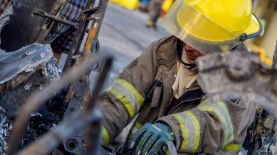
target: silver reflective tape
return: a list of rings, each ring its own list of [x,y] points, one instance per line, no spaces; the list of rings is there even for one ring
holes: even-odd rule
[[[195,134],[194,131],[195,130],[191,119],[184,113],[181,113],[181,115],[184,120],[184,121],[186,124],[189,130],[189,134],[188,139],[189,137],[189,142],[186,149],[186,150],[190,151],[188,150],[192,150],[195,142],[193,141],[195,141],[194,138],[195,137],[194,134]]]
[[[227,136],[226,138],[226,142],[225,140],[224,145],[231,143],[233,141],[232,136],[233,138],[233,125],[230,118],[228,111],[227,111],[222,107],[219,105],[212,102],[207,102],[202,105],[200,105],[200,107],[203,106],[210,106],[214,108],[217,112],[216,115],[221,115],[217,117],[219,117],[221,122],[224,126],[224,133],[225,131]],[[222,117],[223,119],[222,121],[221,119]]]
[[[130,92],[126,89],[120,85],[115,83],[111,86],[116,89],[120,92],[125,95],[125,96],[131,104],[135,107],[137,113],[140,108],[140,105],[139,105],[137,100],[136,100],[135,96],[132,95],[131,92]]]

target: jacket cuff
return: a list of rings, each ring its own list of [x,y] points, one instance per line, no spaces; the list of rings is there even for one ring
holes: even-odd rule
[[[169,125],[174,134],[175,142],[177,150],[179,150],[181,146],[181,140],[182,142],[181,137],[182,137],[180,133],[180,128],[179,130],[178,122],[177,122],[173,119],[170,118],[170,116],[166,116],[161,118],[157,121],[162,122],[168,125]]]

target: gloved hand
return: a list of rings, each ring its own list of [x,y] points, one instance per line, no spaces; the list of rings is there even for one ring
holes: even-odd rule
[[[135,154],[138,155],[144,155],[148,154],[151,155],[164,152],[162,151],[164,144],[168,141],[174,141],[174,136],[169,126],[163,123],[158,122],[153,124],[148,123],[143,126],[135,133],[132,136],[128,142],[129,149],[134,150],[135,148]]]

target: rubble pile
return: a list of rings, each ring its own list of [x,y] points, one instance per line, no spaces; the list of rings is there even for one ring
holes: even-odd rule
[[[12,68],[8,65],[10,68],[6,70],[7,75],[2,82],[0,86],[0,150],[0,154],[2,154],[6,151],[8,138],[12,127],[11,125],[17,115],[19,108],[25,103],[25,99],[37,90],[42,89],[50,82],[53,80],[60,78],[61,72],[56,61],[53,57],[51,59],[51,53],[49,58],[44,55],[47,53],[41,53],[40,58],[34,56],[35,54],[30,51],[31,46],[29,46],[24,49],[29,49],[22,52],[19,49],[19,53],[25,55],[26,59],[20,59],[17,63],[22,65],[21,71],[16,68],[10,72],[7,71]],[[67,106],[65,102],[66,91],[63,91],[50,100],[42,107],[36,112],[32,114],[25,134],[21,141],[20,147],[22,148],[36,139],[56,126],[62,119]],[[5,70],[2,65],[2,71],[6,71]],[[32,56],[37,59],[31,59]],[[38,44],[33,46],[39,46]],[[29,60],[27,57],[31,57]]]

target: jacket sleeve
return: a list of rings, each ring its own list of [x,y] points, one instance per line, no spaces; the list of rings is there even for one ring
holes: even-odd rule
[[[179,113],[163,117],[159,120],[169,125],[173,131],[175,135],[176,146],[179,152],[186,153],[190,153],[203,152],[211,154],[219,153],[228,154],[238,154],[239,151],[246,135],[247,129],[250,125],[254,118],[256,112],[254,103],[246,103],[241,101],[236,103],[228,101],[229,102],[217,101],[213,101],[206,99],[197,107],[193,109]]]
[[[142,106],[144,102],[145,97],[153,82],[157,72],[158,66],[158,58],[156,53],[157,49],[164,40],[164,38],[150,45],[141,55],[125,68],[119,76],[107,90],[103,94],[104,101],[97,104],[102,109],[104,117],[102,128],[102,136],[105,144],[108,144],[113,141],[113,140],[131,120],[136,114]]]

